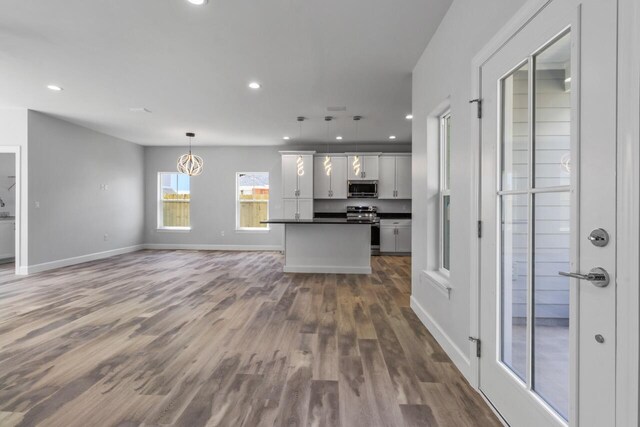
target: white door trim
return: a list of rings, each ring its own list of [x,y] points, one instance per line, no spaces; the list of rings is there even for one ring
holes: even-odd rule
[[[480,86],[482,66],[510,40],[552,0],[529,0],[523,6],[507,23],[473,58],[471,75],[472,89],[469,99],[483,99]],[[469,113],[469,119],[471,123],[472,147],[470,155],[470,167],[473,178],[471,182],[472,207],[469,218],[471,230],[477,230],[481,212],[480,198],[481,194],[481,140],[482,124],[477,115],[476,104],[470,104]],[[470,285],[470,337],[480,337],[480,242],[477,235],[471,242],[470,275],[472,279]],[[480,373],[479,358],[471,357],[468,381],[477,389],[479,388]],[[469,355],[475,355],[475,343],[469,342]]]
[[[618,0],[618,42],[618,90],[617,219],[617,236],[630,236],[624,239],[617,239],[617,275],[619,281],[617,303],[616,422],[617,426],[640,425],[640,368],[639,364],[640,354],[640,290],[637,285],[640,281],[640,72],[640,7],[636,0]],[[473,59],[471,68],[472,90],[468,99],[482,98],[480,86],[482,65],[514,36],[552,0],[529,0],[485,46]],[[480,215],[481,173],[480,166],[482,122],[477,118],[476,105],[471,103],[468,116],[471,121],[472,148],[470,158],[472,174],[471,190],[473,207],[469,217],[470,229],[475,231]],[[471,276],[470,291],[470,336],[479,337],[480,317],[480,242],[477,238],[472,240],[470,266]],[[471,357],[467,380],[478,390],[479,384],[479,359]],[[475,354],[474,343],[469,344],[469,355]]]
[[[640,374],[639,370],[640,348],[640,292],[638,284],[640,280],[640,200],[640,5],[637,0],[618,0],[618,142],[617,165],[617,236],[617,276],[618,280],[617,293],[617,324],[616,421],[618,426],[631,426],[640,425],[639,403],[640,399]]]
[[[14,191],[16,196],[15,201],[16,205],[15,210],[15,274],[26,274],[25,257],[22,256],[22,247],[26,248],[26,244],[23,245],[27,238],[26,227],[26,221],[23,215],[26,215],[26,211],[23,207],[23,183],[21,151],[21,146],[0,146],[0,154],[15,154],[15,170],[16,182]]]

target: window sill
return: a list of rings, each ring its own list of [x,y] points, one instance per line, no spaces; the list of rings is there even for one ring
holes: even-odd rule
[[[158,232],[189,232],[191,231],[191,227],[159,227],[155,230]]]
[[[450,294],[452,289],[450,285],[450,281],[448,277],[439,271],[431,270],[423,270],[420,274],[422,281],[426,282],[437,290],[441,293],[448,299],[450,299]]]
[[[259,233],[257,234],[264,233],[268,233],[272,230],[269,228],[243,228],[239,229],[236,229],[235,232],[238,233]]]

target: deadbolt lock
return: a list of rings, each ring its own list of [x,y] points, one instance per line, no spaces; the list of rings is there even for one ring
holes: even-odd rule
[[[588,239],[594,246],[601,247],[607,246],[610,240],[607,231],[601,228],[599,228],[592,231],[588,237]]]

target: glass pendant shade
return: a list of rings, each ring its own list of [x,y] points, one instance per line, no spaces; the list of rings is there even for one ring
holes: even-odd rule
[[[327,176],[331,176],[332,166],[331,158],[329,156],[325,156],[324,162],[323,162],[325,170],[325,172]]]
[[[201,174],[203,170],[203,166],[204,162],[201,156],[193,155],[191,149],[191,139],[196,135],[190,132],[185,134],[189,139],[189,153],[183,155],[179,157],[177,164],[177,169],[179,173],[185,174],[191,176],[196,176]]]
[[[355,175],[358,176],[360,175],[361,167],[360,157],[356,155],[353,160],[352,164],[354,172]]]

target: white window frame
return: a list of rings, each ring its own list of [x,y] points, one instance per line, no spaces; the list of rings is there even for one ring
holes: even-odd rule
[[[167,174],[174,174],[179,175],[179,172],[166,172],[160,171],[157,175],[157,231],[170,231],[187,232],[191,231],[191,226],[186,227],[164,226],[163,211],[162,186],[162,175]],[[189,209],[189,224],[191,224],[191,212]],[[188,202],[190,206],[191,198],[190,197]],[[191,189],[189,189],[191,195]]]
[[[439,194],[438,217],[438,269],[439,273],[448,278],[451,270],[444,267],[444,244],[445,208],[444,201],[445,197],[449,197],[449,203],[451,203],[451,191],[450,187],[451,183],[447,178],[447,172],[450,178],[450,146],[447,152],[447,138],[450,132],[446,127],[447,120],[451,121],[451,110],[447,109],[438,117],[439,133]],[[449,230],[449,251],[451,251],[451,230]],[[451,261],[451,252],[449,252],[449,264]]]
[[[235,217],[235,231],[242,233],[264,233],[269,232],[271,228],[269,223],[266,227],[240,227],[240,210],[239,187],[238,182],[240,175],[253,174],[261,174],[266,173],[268,177],[269,183],[269,191],[270,189],[270,172],[266,171],[261,172],[236,172],[235,177],[235,208],[236,212]],[[267,221],[270,217],[270,200],[271,192],[269,192],[269,199],[266,201],[267,205]]]

